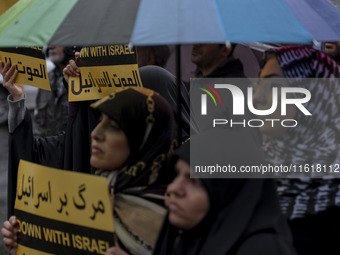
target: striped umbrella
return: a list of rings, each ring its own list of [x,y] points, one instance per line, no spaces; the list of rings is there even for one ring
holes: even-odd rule
[[[90,0],[20,0],[4,13],[0,18],[0,47],[31,46],[57,45],[62,46],[83,45],[81,46],[92,45],[122,44],[129,42],[132,29],[139,4],[139,0],[98,0],[94,1]]]
[[[131,42],[136,45],[175,44],[194,43],[222,43],[226,41],[236,42],[256,42],[297,43],[304,44],[309,43],[313,40],[326,41],[335,41],[340,40],[340,12],[335,0],[203,0],[95,0],[20,0],[0,17],[0,47],[59,45],[63,46],[78,45],[101,45],[125,43]]]

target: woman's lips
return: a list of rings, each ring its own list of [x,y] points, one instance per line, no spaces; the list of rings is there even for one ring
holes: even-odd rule
[[[178,213],[182,211],[183,211],[181,207],[175,202],[170,201],[168,204],[169,209],[171,212]]]
[[[94,155],[103,153],[103,152],[100,148],[96,146],[92,146],[92,154]]]

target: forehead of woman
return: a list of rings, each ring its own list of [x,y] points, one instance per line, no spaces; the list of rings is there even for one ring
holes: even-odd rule
[[[260,78],[269,78],[284,77],[284,75],[280,66],[280,64],[275,56],[270,56],[262,68],[259,75]]]

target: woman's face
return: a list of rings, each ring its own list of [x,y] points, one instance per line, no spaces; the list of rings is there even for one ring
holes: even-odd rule
[[[129,156],[130,152],[129,146],[127,138],[125,134],[120,128],[116,122],[112,120],[106,115],[102,113],[100,122],[98,124],[91,134],[91,138],[92,152],[90,162],[92,166],[98,169],[109,170],[117,170],[121,169]]]
[[[262,69],[259,76],[259,82],[255,86],[253,98],[253,101],[256,106],[256,109],[261,110],[267,110],[272,107],[273,99],[273,83],[271,78],[285,78],[279,63],[276,57],[271,57],[266,63]],[[264,121],[264,125],[260,129],[261,133],[276,138],[281,137],[284,132],[287,131],[287,127],[283,127],[280,122],[284,119],[293,119],[296,113],[296,108],[291,105],[287,105],[287,112],[285,116],[281,116],[281,89],[280,84],[274,84],[278,91],[277,96],[278,103],[275,111],[271,115],[257,116]],[[266,121],[266,119],[271,120],[269,119],[279,120],[274,122],[270,121]],[[281,83],[284,83],[284,79],[280,79]]]
[[[168,184],[167,193],[166,204],[169,209],[169,220],[171,224],[178,227],[186,230],[192,228],[198,224],[204,217],[208,212],[210,207],[209,198],[206,190],[199,179],[190,179],[190,166],[186,161],[179,159],[176,164],[176,171],[178,172],[177,176],[172,183]]]

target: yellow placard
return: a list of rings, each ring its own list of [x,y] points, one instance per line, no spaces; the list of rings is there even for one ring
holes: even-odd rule
[[[22,245],[19,245],[19,249],[18,247],[16,255],[28,255],[26,254],[34,255],[32,254],[37,255],[50,255],[54,253],[48,253],[33,249],[30,248]]]
[[[136,53],[133,49],[129,49],[128,44],[124,45],[114,45],[90,47],[83,47],[80,53],[80,57],[77,59],[77,63],[80,73],[80,77],[70,77],[69,82],[69,101],[75,101],[94,100],[102,98],[112,93],[118,88],[132,86],[142,87],[142,85],[138,69]]]
[[[30,47],[26,48],[0,48],[0,59],[6,64],[8,60],[13,66],[15,63],[18,73],[15,83],[28,85],[50,91],[51,90],[48,77],[45,56],[42,52],[40,48],[33,48]]]
[[[106,178],[87,174],[61,170],[47,167],[21,160],[19,165],[15,206],[15,214],[17,217],[17,223],[19,235],[19,247],[18,252],[30,254],[26,249],[30,249],[37,250],[44,253],[34,253],[37,254],[85,254],[104,254],[107,249],[114,244],[113,231],[113,219],[109,196],[106,182]]]

